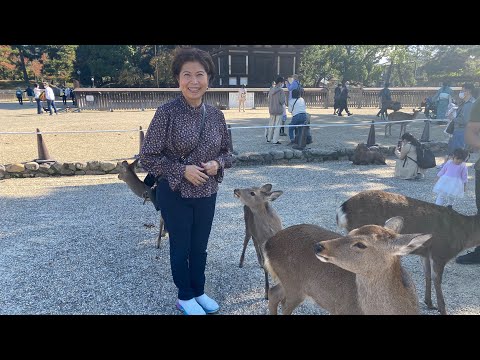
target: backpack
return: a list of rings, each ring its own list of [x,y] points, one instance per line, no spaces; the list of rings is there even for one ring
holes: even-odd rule
[[[432,168],[436,166],[436,162],[434,153],[430,149],[426,148],[424,144],[421,144],[420,147],[417,147],[417,160],[416,162],[419,167],[425,169]]]
[[[20,96],[19,97],[23,95],[21,90],[17,90],[16,92],[16,96]]]

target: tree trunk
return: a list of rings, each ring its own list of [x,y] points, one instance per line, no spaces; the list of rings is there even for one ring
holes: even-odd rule
[[[16,46],[19,51],[20,61],[20,66],[23,73],[24,80],[28,85],[29,81],[28,75],[27,73],[24,59],[24,55],[23,46],[19,45]]]

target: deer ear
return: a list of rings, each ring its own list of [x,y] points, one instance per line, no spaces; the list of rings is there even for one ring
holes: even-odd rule
[[[277,199],[277,198],[283,194],[283,191],[275,191],[271,193],[270,193],[268,197],[269,202],[270,201],[273,201]]]
[[[432,234],[402,234],[397,237],[394,242],[394,248],[395,246],[394,254],[399,256],[408,254],[424,245],[428,241],[432,238]]]
[[[260,188],[261,193],[262,192],[270,192],[272,188],[272,184],[266,184],[264,185]]]
[[[393,231],[397,233],[400,233],[402,228],[403,228],[404,221],[403,217],[399,216],[398,216],[390,218],[386,221],[384,227]]]
[[[131,168],[134,168],[137,164],[139,160],[138,158],[134,160],[130,165]]]

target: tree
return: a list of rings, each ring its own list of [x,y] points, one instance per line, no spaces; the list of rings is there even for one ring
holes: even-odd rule
[[[317,81],[322,78],[335,78],[341,80],[348,80],[361,83],[372,82],[372,76],[378,76],[379,71],[375,69],[375,65],[379,63],[385,51],[385,46],[379,45],[315,45],[308,46],[304,49],[300,66],[300,73],[306,86],[314,86]]]
[[[81,76],[80,83],[89,84],[91,76],[95,77],[97,86],[103,85],[105,78],[115,83],[118,79],[119,75],[125,67],[130,69],[132,65],[128,65],[135,52],[135,48],[130,45],[79,45],[76,51],[76,59],[74,71],[81,70]]]

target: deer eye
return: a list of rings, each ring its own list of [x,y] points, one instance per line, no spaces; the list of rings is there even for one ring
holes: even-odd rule
[[[255,192],[251,191],[253,192],[250,192],[251,196],[255,196]]]
[[[360,242],[355,243],[353,246],[359,248],[359,249],[363,249],[367,248],[367,246]]]

